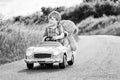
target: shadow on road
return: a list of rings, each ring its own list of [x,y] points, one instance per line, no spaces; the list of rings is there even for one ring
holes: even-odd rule
[[[22,70],[18,71],[18,73],[33,73],[42,72],[40,73],[44,72],[47,72],[48,73],[62,71],[67,69],[68,68],[64,69],[60,69],[58,65],[54,65],[53,67],[40,66],[36,66],[32,69],[28,69],[26,68]]]

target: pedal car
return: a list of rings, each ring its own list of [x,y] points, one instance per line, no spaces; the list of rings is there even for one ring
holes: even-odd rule
[[[42,43],[38,46],[34,47],[29,47],[26,51],[26,56],[25,61],[28,69],[32,69],[34,67],[34,63],[39,63],[40,65],[44,65],[50,67],[52,67],[54,63],[58,63],[59,64],[59,68],[66,68],[66,67],[67,64],[72,65],[73,65],[74,61],[74,55],[73,53],[75,52],[71,51],[70,45],[69,45],[66,47],[62,45],[59,41],[54,40],[51,38],[48,37],[44,39]]]

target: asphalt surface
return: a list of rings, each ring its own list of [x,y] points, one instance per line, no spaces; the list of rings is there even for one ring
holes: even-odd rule
[[[0,80],[120,80],[120,39],[119,37],[111,36],[80,36],[79,38],[78,45],[78,49],[76,53],[75,54],[75,62],[73,66],[67,66],[67,68],[63,69],[59,69],[59,68],[56,64],[53,68],[49,68],[41,67],[37,64],[35,65],[34,69],[30,70],[28,70],[24,61],[25,60],[22,60],[7,64],[0,66]]]

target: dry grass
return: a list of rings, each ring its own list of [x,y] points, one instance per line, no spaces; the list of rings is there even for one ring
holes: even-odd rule
[[[7,62],[10,62],[21,59],[24,57],[26,48],[30,46],[35,46],[41,42],[42,36],[44,32],[44,26],[47,24],[41,25],[26,26],[22,25],[15,24],[7,26],[2,26],[0,29],[0,46],[1,44],[0,49],[0,64],[3,64]]]

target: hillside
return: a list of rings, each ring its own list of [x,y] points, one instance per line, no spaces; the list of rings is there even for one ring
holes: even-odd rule
[[[106,17],[108,16],[102,16],[104,17],[96,18],[90,17],[82,21],[80,22],[82,23],[77,24],[77,25],[79,29],[79,35],[114,35],[119,36],[120,34],[120,16],[112,16]]]

